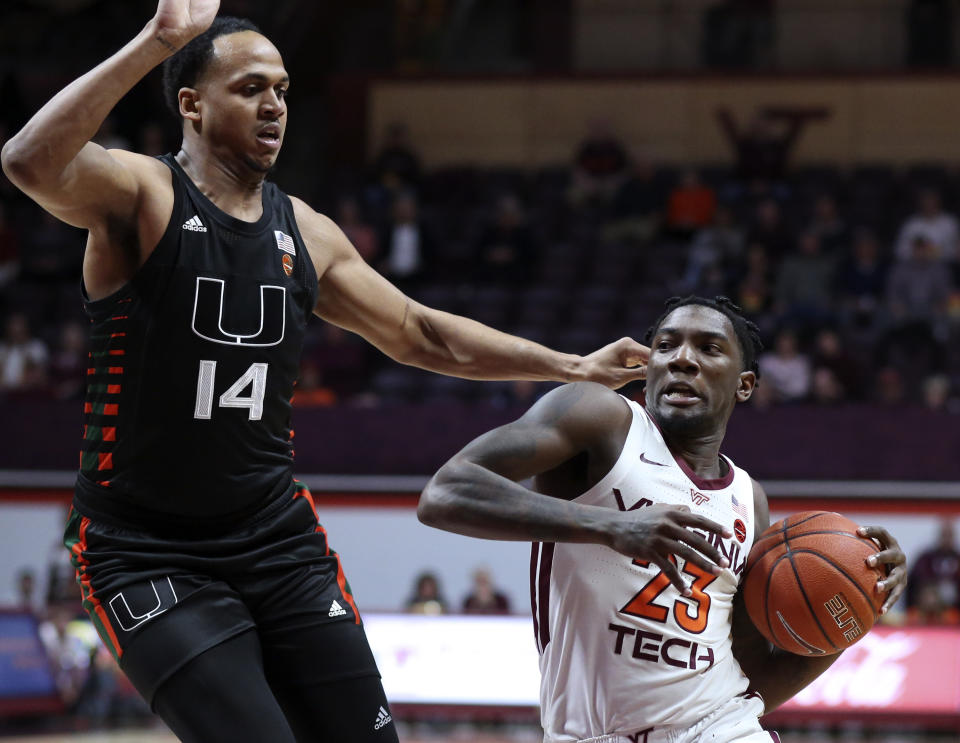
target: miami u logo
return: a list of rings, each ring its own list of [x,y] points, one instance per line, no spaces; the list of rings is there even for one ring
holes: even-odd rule
[[[192,330],[200,337],[219,344],[263,347],[277,345],[283,340],[285,329],[285,288],[280,286],[260,285],[260,318],[259,327],[255,333],[249,334],[238,332],[236,328],[225,328],[223,324],[225,281],[221,279],[197,277],[192,324]]]
[[[125,631],[130,631],[171,608],[179,601],[172,584],[171,578],[167,578],[140,584],[129,587],[115,595],[108,603],[121,629]]]

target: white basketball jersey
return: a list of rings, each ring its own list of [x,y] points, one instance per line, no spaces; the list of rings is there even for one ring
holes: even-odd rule
[[[735,531],[730,539],[705,534],[731,563],[718,577],[677,556],[677,564],[694,593],[684,599],[656,565],[637,562],[603,545],[571,543],[534,543],[531,564],[531,589],[541,673],[541,719],[547,743],[576,741],[617,733],[629,738],[656,726],[689,726],[746,689],[748,683],[731,651],[731,606],[753,539],[753,491],[750,477],[726,458],[730,470],[723,479],[706,481],[697,477],[683,460],[675,460],[655,423],[641,406],[631,401],[633,419],[622,453],[608,475],[574,502],[631,512],[655,504],[682,505]]]

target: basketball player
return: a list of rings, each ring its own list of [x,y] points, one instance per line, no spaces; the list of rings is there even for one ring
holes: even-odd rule
[[[772,648],[749,621],[737,586],[753,540],[770,524],[767,499],[760,486],[719,451],[734,406],[749,399],[758,379],[756,356],[761,344],[756,330],[727,299],[674,299],[650,331],[645,408],[591,382],[562,386],[542,398],[519,420],[479,437],[448,462],[429,482],[420,500],[419,515],[424,523],[471,536],[507,540],[535,540],[531,565],[531,592],[541,671],[541,714],[547,743],[679,743],[777,740],[776,735],[763,732],[756,718],[784,702],[825,670],[838,656],[800,657]],[[895,539],[880,527],[862,529],[885,546],[867,561],[893,566],[876,590],[888,593],[883,612],[898,599],[905,585],[904,557]],[[536,493],[515,483],[535,475]]]
[[[264,179],[277,158],[286,131],[289,78],[278,50],[247,21],[216,17],[217,0],[161,0],[156,13],[140,34],[102,64],[55,95],[2,150],[2,165],[10,179],[50,213],[89,232],[82,279],[93,332],[81,467],[66,536],[89,617],[138,690],[183,741],[352,741],[397,741],[397,735],[349,585],[317,519],[309,493],[292,479],[290,403],[306,323],[311,312],[362,335],[398,361],[473,379],[594,380],[616,387],[642,375],[647,348],[625,338],[585,358],[562,354],[455,316],[429,309],[408,299],[367,266],[334,223]],[[169,103],[183,120],[182,150],[157,159],[123,151],[108,151],[89,141],[116,103],[146,72],[164,60]]]

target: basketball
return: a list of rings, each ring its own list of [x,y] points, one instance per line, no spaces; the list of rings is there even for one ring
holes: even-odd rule
[[[875,583],[885,575],[880,568],[871,567],[864,561],[879,550],[875,542],[856,533],[859,525],[838,513],[820,511],[808,511],[795,514],[770,526],[755,543],[750,553],[745,570],[744,596],[748,613],[755,626],[773,645],[795,654],[814,656],[838,653],[861,639],[877,620],[885,596],[875,590]]]

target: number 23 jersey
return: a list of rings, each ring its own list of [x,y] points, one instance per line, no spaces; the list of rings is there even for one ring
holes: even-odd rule
[[[733,599],[753,540],[753,491],[750,476],[727,459],[728,473],[719,480],[704,480],[696,476],[683,460],[672,455],[654,421],[640,405],[631,401],[633,420],[620,456],[610,472],[594,487],[576,498],[574,502],[631,512],[659,504],[680,505],[730,528],[735,535],[728,539],[705,534],[732,563],[718,577],[677,556],[673,558],[694,595],[683,598],[656,564],[633,560],[602,544],[534,543],[531,564],[531,592],[541,672],[541,715],[547,743],[576,741],[614,733],[629,734],[655,726],[689,726],[747,688],[747,681],[732,653],[730,637]]]
[[[253,513],[286,490],[292,479],[291,403],[306,325],[315,304],[318,278],[295,222],[292,203],[273,183],[263,182],[261,218],[255,222],[240,221],[219,209],[194,184],[172,156],[159,158],[171,169],[174,205],[169,223],[155,250],[124,287],[104,299],[85,302],[92,323],[84,436],[75,501],[85,515],[116,520],[142,528],[224,526],[226,522]]]

